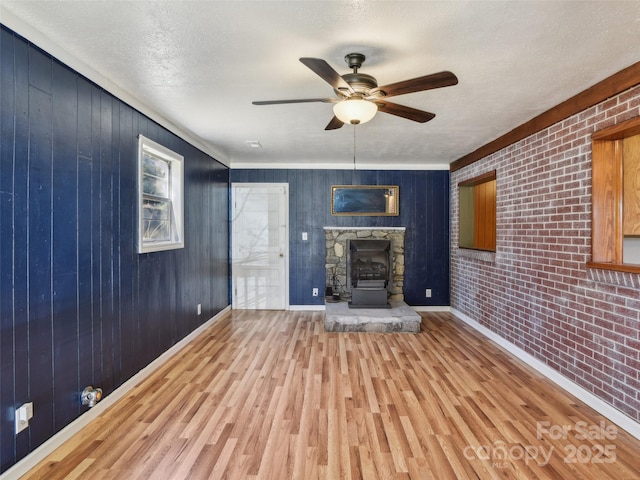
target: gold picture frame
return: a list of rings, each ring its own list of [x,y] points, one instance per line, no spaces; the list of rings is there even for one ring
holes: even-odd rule
[[[396,185],[335,185],[331,187],[331,216],[399,216],[399,187]]]

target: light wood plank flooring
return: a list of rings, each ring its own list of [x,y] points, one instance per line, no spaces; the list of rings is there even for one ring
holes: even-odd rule
[[[30,479],[96,478],[103,479],[368,479],[578,479],[619,480],[640,478],[640,442],[447,313],[424,313],[420,334],[324,333],[322,312],[234,311],[226,315],[141,384],[24,477]]]

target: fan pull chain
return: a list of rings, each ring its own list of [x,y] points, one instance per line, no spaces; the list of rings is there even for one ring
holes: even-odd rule
[[[353,125],[353,164],[354,172],[356,169],[356,125]]]

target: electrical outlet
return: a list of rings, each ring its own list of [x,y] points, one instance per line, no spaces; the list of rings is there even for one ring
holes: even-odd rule
[[[315,297],[317,297],[319,294],[319,289],[317,288],[313,288],[313,293],[311,294]]]
[[[427,298],[431,298],[432,296],[432,290],[430,289],[426,289],[426,296]]]
[[[198,304],[197,307],[197,315],[201,315],[202,311],[202,307],[201,304]]]
[[[28,403],[24,404],[15,410],[15,433],[17,434],[25,429],[29,426],[29,421],[33,416],[33,402]]]

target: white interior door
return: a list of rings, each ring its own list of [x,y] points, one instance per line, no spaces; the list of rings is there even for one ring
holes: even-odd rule
[[[233,183],[232,188],[232,305],[234,309],[286,309],[289,301],[288,288],[288,184],[247,184]]]

